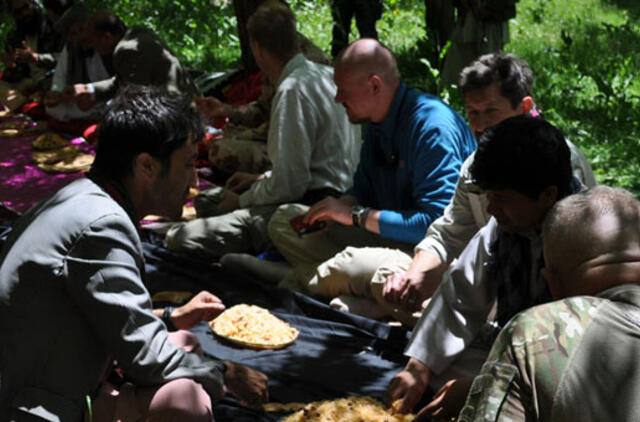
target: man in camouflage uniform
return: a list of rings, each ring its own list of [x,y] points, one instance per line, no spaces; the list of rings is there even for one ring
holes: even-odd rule
[[[522,420],[585,421],[640,421],[640,405],[636,399],[640,393],[640,307],[640,211],[638,202],[625,190],[601,186],[569,197],[557,203],[549,213],[543,229],[545,264],[544,272],[553,298],[561,300],[532,308],[515,316],[499,335],[480,374],[475,380],[458,421],[518,421]]]

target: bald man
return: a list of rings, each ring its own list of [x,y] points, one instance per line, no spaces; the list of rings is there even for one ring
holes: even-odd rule
[[[599,186],[585,192],[567,197],[552,208],[543,226],[544,274],[555,302],[532,308],[515,316],[499,335],[480,374],[475,380],[459,421],[545,421],[549,420],[566,421],[640,421],[640,405],[636,399],[640,394],[640,215],[639,204],[630,193],[621,189]]]
[[[396,61],[391,51],[376,40],[363,38],[349,45],[337,59],[333,78],[338,88],[335,100],[343,105],[351,122],[365,124],[365,134],[358,167],[354,176],[352,188],[339,198],[327,198],[309,207],[290,205],[281,206],[269,223],[269,233],[275,245],[295,269],[280,284],[326,298],[337,298],[332,302],[335,307],[378,318],[394,312],[382,299],[379,291],[371,288],[369,283],[378,263],[412,249],[421,240],[432,221],[439,217],[452,197],[461,164],[476,147],[474,136],[462,117],[436,97],[410,89],[400,81]],[[304,214],[303,223],[312,226],[318,223],[329,223],[327,230],[298,236],[289,223],[292,216]]]

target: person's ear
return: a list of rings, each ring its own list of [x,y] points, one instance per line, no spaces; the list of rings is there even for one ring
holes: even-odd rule
[[[368,80],[369,88],[372,94],[375,95],[379,94],[381,91],[382,85],[382,81],[379,76],[374,74],[370,76]]]
[[[534,102],[532,97],[530,96],[526,96],[522,99],[521,104],[523,114],[527,114],[530,113],[534,106]]]
[[[543,201],[546,206],[547,204],[550,208],[558,199],[558,190],[557,186],[552,185],[545,188],[540,194],[538,198],[539,201]]]
[[[154,179],[157,175],[161,169],[160,162],[155,158],[146,152],[142,152],[136,156],[134,163],[134,177],[140,180],[150,181]]]

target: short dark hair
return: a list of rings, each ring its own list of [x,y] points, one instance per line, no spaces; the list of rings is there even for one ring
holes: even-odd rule
[[[296,19],[289,7],[279,2],[268,1],[256,9],[252,16],[248,19],[247,29],[249,34],[250,40],[259,44],[261,48],[266,50],[281,60],[286,61],[299,52],[297,40]]]
[[[512,108],[516,108],[525,96],[532,96],[533,74],[531,69],[526,61],[518,58],[512,54],[493,53],[482,56],[461,71],[459,85],[463,98],[468,92],[476,90],[483,89],[494,83],[498,84],[501,94],[510,101]]]
[[[91,172],[116,181],[122,181],[133,172],[135,158],[144,151],[162,162],[164,171],[168,170],[172,153],[183,145],[188,138],[193,142],[199,141],[204,136],[204,127],[202,118],[193,104],[190,97],[174,93],[169,93],[164,88],[131,85],[124,88],[110,105],[98,127],[98,143],[96,155]]]
[[[475,184],[484,190],[512,189],[534,200],[538,199],[542,191],[549,186],[557,186],[559,200],[573,192],[573,179],[570,158],[570,150],[564,137],[560,131],[545,120],[527,115],[519,115],[504,120],[486,131],[480,139],[470,171]]]
[[[109,33],[117,37],[123,35],[126,30],[126,27],[119,17],[112,13],[107,11],[99,11],[90,19],[94,33],[101,35],[107,33]]]
[[[74,4],[74,0],[43,0],[43,4],[45,8],[54,12],[59,17],[63,15],[65,11],[72,7]]]

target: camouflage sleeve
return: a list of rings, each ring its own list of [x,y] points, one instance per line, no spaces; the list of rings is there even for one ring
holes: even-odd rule
[[[575,297],[532,308],[515,316],[500,333],[479,375],[474,381],[464,407],[458,419],[465,422],[500,421],[547,420],[550,415],[552,401],[562,376],[588,325],[593,319],[602,300],[594,297]]]

